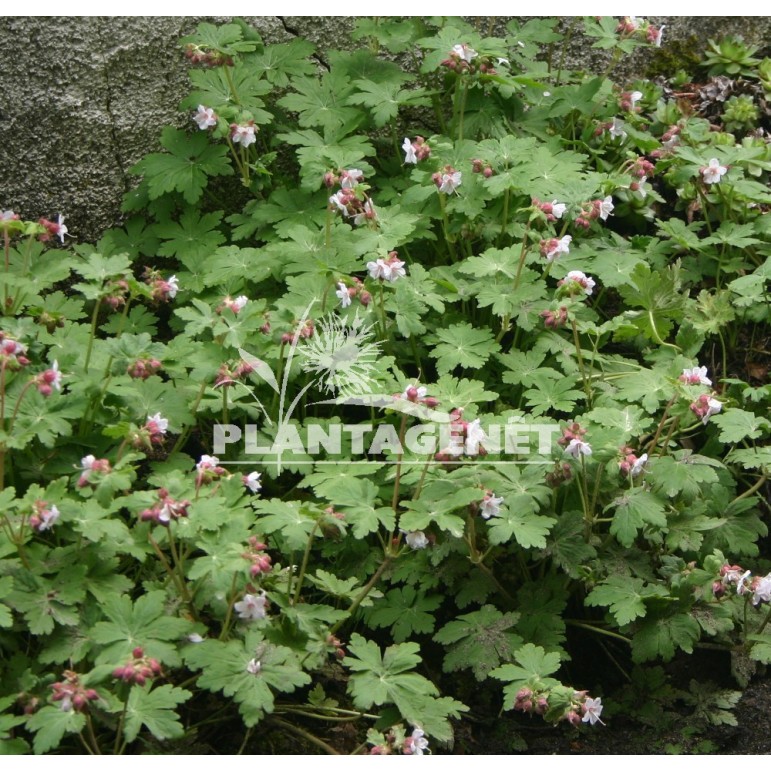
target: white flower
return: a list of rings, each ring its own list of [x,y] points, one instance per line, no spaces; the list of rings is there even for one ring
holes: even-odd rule
[[[166,291],[167,295],[172,299],[174,299],[179,290],[178,278],[174,275],[167,280],[168,288]]]
[[[11,221],[16,219],[16,213],[11,210],[6,210],[4,211],[0,211],[0,221]]]
[[[647,181],[647,177],[643,175],[637,182],[636,188],[633,192],[638,195],[641,199],[645,199],[647,195],[647,191],[645,190],[644,185]]]
[[[41,532],[47,530],[51,529],[53,525],[57,522],[60,516],[60,512],[56,506],[52,505],[51,507],[40,512],[39,517],[41,521],[37,529]]]
[[[662,42],[663,32],[666,26],[667,25],[662,25],[658,30],[655,37],[653,42],[656,47],[661,47]]]
[[[771,602],[771,572],[764,577],[760,578],[754,589],[752,601],[753,605],[757,605],[763,602]]]
[[[603,708],[600,697],[595,698],[586,698],[582,706],[584,714],[582,718],[582,722],[589,722],[592,726],[599,722],[604,725],[600,718]]]
[[[162,417],[160,411],[154,415],[148,416],[147,423],[153,423],[155,428],[155,433],[166,433],[169,424],[168,420]]]
[[[255,126],[251,125],[236,125],[232,127],[231,138],[234,144],[240,144],[245,148],[256,142]]]
[[[409,754],[422,756],[425,750],[427,750],[429,746],[429,742],[425,737],[425,732],[421,729],[416,727],[411,734],[411,753]]]
[[[633,478],[641,474],[645,470],[644,467],[648,460],[648,454],[644,453],[638,458],[633,463],[629,473],[630,473]]]
[[[632,109],[634,109],[638,101],[640,101],[643,97],[643,93],[639,91],[633,91],[630,95],[630,100]]]
[[[260,482],[261,475],[259,472],[253,471],[243,477],[244,484],[252,493],[256,493],[260,490],[262,486]]]
[[[198,105],[197,112],[193,115],[193,119],[201,130],[205,130],[217,125],[217,116],[212,108],[207,108],[202,105]]]
[[[483,518],[487,520],[494,516],[500,516],[500,504],[504,502],[504,498],[499,496],[495,496],[494,493],[488,493],[480,504],[480,513]]]
[[[553,200],[551,205],[552,207],[552,215],[557,219],[561,219],[565,213],[567,209],[567,204],[557,202],[557,200]]]
[[[54,361],[50,370],[53,374],[53,378],[50,384],[52,386],[58,391],[61,391],[61,383],[62,375],[59,369],[57,360]]]
[[[455,172],[442,174],[441,179],[441,183],[439,187],[439,191],[449,195],[456,191],[457,187],[459,187],[462,181],[462,172],[458,171],[453,171]]]
[[[350,189],[355,187],[364,177],[363,171],[359,169],[348,169],[342,171],[340,184],[342,189]]]
[[[707,376],[707,367],[705,366],[684,369],[679,379],[688,384],[695,385],[697,384],[711,386],[713,382]]]
[[[426,548],[430,542],[424,532],[420,531],[414,531],[412,532],[408,532],[405,536],[405,542],[414,550],[418,550]]]
[[[256,675],[260,673],[261,669],[261,662],[257,658],[253,658],[247,663],[246,671],[250,674]]]
[[[201,472],[215,468],[219,465],[219,459],[215,456],[204,455],[201,456],[200,460],[196,466],[196,469]]]
[[[88,455],[81,459],[81,468],[84,470],[91,470],[96,459],[94,455]]]
[[[265,607],[267,600],[266,594],[262,593],[259,595],[245,594],[243,600],[234,604],[234,610],[238,612],[239,618],[246,620],[258,620],[263,619],[267,616]]]
[[[556,241],[555,245],[547,251],[545,259],[550,263],[557,259],[562,254],[569,254],[569,247],[573,236],[567,235]]]
[[[708,408],[706,414],[702,418],[702,422],[705,426],[708,422],[709,418],[713,415],[720,413],[722,410],[722,403],[715,399],[710,397],[708,400],[707,405]]]
[[[497,66],[510,66],[510,62],[509,59],[501,57],[497,57],[496,62]]]
[[[639,28],[641,24],[644,20],[639,18],[635,16],[628,16],[627,18],[631,27],[635,30]]]
[[[243,309],[248,302],[248,298],[243,295],[237,297],[231,302],[230,306],[234,313],[238,313],[239,311]]]
[[[59,214],[57,220],[58,227],[57,228],[57,234],[60,238],[62,243],[64,243],[64,236],[68,233],[68,229],[64,224],[64,216],[61,214]]]
[[[347,201],[347,197],[346,193],[342,189],[329,198],[329,203],[336,207],[341,213],[347,216],[348,214],[348,210],[345,201]]]
[[[368,220],[377,220],[377,215],[374,206],[371,200],[369,198],[364,204],[364,211],[355,215],[353,218],[354,225],[358,226],[363,224]]]
[[[611,215],[614,209],[614,205],[612,201],[612,196],[608,196],[600,202],[600,209],[599,218],[606,222],[608,216]]]
[[[748,584],[751,577],[751,571],[747,570],[737,579],[736,586],[736,591],[737,595],[744,595],[748,589]]]
[[[481,428],[480,419],[476,419],[467,424],[466,429],[465,452],[469,455],[474,455],[478,454],[480,445],[487,437],[486,432]]]
[[[343,308],[349,307],[352,303],[350,295],[346,286],[343,282],[337,282],[338,289],[334,294],[339,298],[342,309]]]
[[[478,53],[472,48],[466,44],[457,44],[453,46],[452,52],[456,54],[461,59],[469,63],[478,56]]]
[[[566,281],[575,281],[584,289],[586,296],[591,295],[596,284],[594,280],[581,271],[571,271],[567,274]]]
[[[727,167],[721,165],[717,158],[711,158],[707,166],[701,169],[701,174],[705,183],[709,184],[720,183],[722,176],[726,174],[728,170]]]
[[[186,638],[189,643],[196,644],[203,642],[204,638],[200,634],[196,633],[189,633]]]
[[[376,279],[386,280],[390,282],[396,281],[398,278],[406,276],[406,270],[404,267],[404,261],[390,257],[388,261],[381,258],[375,261],[371,261],[366,264],[371,278]]]
[[[624,130],[624,122],[618,118],[614,118],[609,128],[608,127],[608,132],[612,138],[619,138],[624,139],[628,136]]]
[[[569,443],[565,449],[565,453],[568,454],[577,459],[580,455],[588,456],[592,456],[592,450],[589,444],[579,439],[573,438]]]
[[[411,142],[408,138],[404,138],[402,149],[405,153],[405,157],[404,164],[417,164],[418,161],[415,149]]]

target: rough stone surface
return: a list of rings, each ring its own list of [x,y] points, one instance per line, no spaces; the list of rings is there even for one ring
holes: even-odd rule
[[[187,63],[180,53],[178,38],[193,31],[202,18],[149,17],[3,17],[0,26],[0,207],[13,209],[29,219],[65,212],[69,229],[78,241],[96,240],[102,231],[120,221],[120,197],[134,183],[127,170],[147,153],[158,149],[159,128],[167,124],[185,125],[187,118],[176,109],[187,88]],[[347,17],[249,17],[268,43],[284,41],[297,34],[316,43],[321,63],[326,50],[356,46],[349,34],[354,21]],[[710,18],[660,17],[654,21],[667,24],[666,41],[696,35],[702,40],[730,33],[743,33],[746,39],[761,43],[769,40],[770,18],[714,17]],[[566,67],[601,69],[608,53],[593,50],[577,37],[571,40]],[[616,74],[623,78],[642,71],[652,51],[641,51]],[[496,26],[507,21],[503,17],[495,20]]]

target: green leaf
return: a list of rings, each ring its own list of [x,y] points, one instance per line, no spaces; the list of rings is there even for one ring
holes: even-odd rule
[[[185,652],[185,661],[191,668],[202,672],[198,679],[198,686],[214,692],[220,691],[227,697],[233,697],[247,726],[253,726],[274,709],[274,691],[291,694],[295,689],[310,683],[310,677],[302,670],[296,654],[287,647],[274,645],[266,642],[259,630],[250,630],[244,640],[231,640],[227,642],[211,639],[189,646]]]
[[[428,353],[431,357],[437,359],[437,369],[441,374],[445,374],[458,367],[478,369],[485,364],[491,354],[500,350],[489,329],[478,329],[467,323],[463,322],[437,331],[436,336],[440,342]]]
[[[192,692],[166,684],[151,690],[149,684],[143,688],[133,687],[130,692],[125,715],[125,739],[130,742],[135,741],[143,725],[157,739],[161,741],[185,736],[185,730],[176,711],[177,706],[191,698]]]
[[[689,450],[681,450],[669,455],[655,459],[650,465],[650,478],[655,488],[670,497],[681,494],[688,499],[693,499],[700,495],[707,485],[718,483],[718,477],[714,467],[721,467],[720,462],[707,457],[693,453]]]
[[[226,238],[218,228],[221,222],[224,211],[219,211],[202,214],[196,209],[188,208],[181,215],[178,223],[170,221],[155,225],[153,229],[154,234],[161,238],[163,242],[157,250],[158,255],[180,258],[183,262],[187,259],[193,260],[197,258],[208,257]]]
[[[645,585],[641,579],[624,576],[610,576],[592,590],[585,601],[586,605],[596,607],[608,607],[618,624],[622,626],[646,614],[645,599],[653,597],[662,597],[668,594],[663,587],[656,585]]]
[[[391,590],[386,595],[385,599],[377,603],[367,616],[367,624],[373,628],[391,627],[391,635],[395,642],[402,642],[414,634],[432,633],[436,622],[432,612],[438,608],[443,598],[438,595],[425,596],[422,592],[418,593],[414,587],[406,586]]]
[[[354,85],[360,90],[348,97],[348,104],[363,105],[371,109],[374,125],[378,127],[382,127],[397,116],[400,106],[425,106],[431,104],[424,89],[420,88],[411,90],[401,89],[399,83],[389,82],[378,83],[368,80],[357,80]]]
[[[663,502],[652,493],[640,488],[633,488],[615,499],[604,511],[614,510],[613,520],[610,526],[610,531],[623,546],[628,547],[632,546],[638,532],[646,523],[661,528],[666,527],[666,517]]]
[[[359,116],[359,111],[346,105],[354,89],[348,77],[340,74],[336,70],[322,74],[321,78],[301,77],[294,78],[291,83],[293,91],[278,100],[278,104],[287,109],[298,113],[300,127],[318,127],[334,130],[346,125]]]
[[[173,666],[179,666],[180,658],[175,646],[169,642],[182,639],[192,627],[190,621],[167,615],[165,591],[150,591],[138,598],[134,604],[128,596],[114,597],[102,604],[103,613],[110,620],[97,623],[91,631],[92,640],[105,647],[96,659],[98,664],[118,664],[129,658],[133,649],[138,646],[142,647],[147,655]]]
[[[36,755],[44,754],[58,746],[66,733],[79,733],[85,728],[85,715],[74,710],[64,711],[57,707],[51,706],[44,706],[27,720],[27,726],[31,731],[35,731],[35,737],[33,741],[33,749]]]
[[[693,644],[700,638],[700,628],[698,622],[690,615],[679,614],[664,618],[657,618],[651,615],[642,622],[638,631],[634,636],[632,642],[632,656],[634,661],[639,662],[660,658],[667,662],[674,657],[676,649],[681,649],[688,653],[693,652]]]
[[[502,613],[491,605],[485,605],[480,610],[459,616],[455,620],[448,623],[434,635],[433,639],[447,648],[443,663],[443,671],[450,672],[471,668],[478,681],[486,680],[491,670],[503,663],[514,660],[515,651],[522,645],[522,638],[509,630],[515,625],[519,617],[518,613]]]
[[[745,439],[757,439],[771,428],[771,422],[763,417],[757,416],[753,413],[737,408],[728,408],[725,412],[712,417],[712,422],[720,428],[719,438],[721,442],[735,444]]]
[[[131,169],[130,173],[144,176],[147,183],[150,198],[155,199],[166,193],[178,191],[189,204],[194,204],[201,198],[209,176],[229,176],[233,174],[227,146],[211,144],[204,131],[191,135],[171,127],[165,127],[162,134],[161,144],[169,153],[153,153],[148,155]]]
[[[465,706],[451,699],[437,699],[438,692],[433,683],[421,675],[410,671],[420,663],[419,646],[415,643],[406,643],[389,646],[383,655],[375,642],[365,640],[360,634],[352,634],[347,654],[343,662],[352,672],[348,685],[348,690],[357,709],[368,709],[374,705],[394,704],[405,719],[414,725],[420,725],[428,735],[436,738],[440,741],[449,741],[453,735],[447,717],[459,717],[459,712],[468,710]]]

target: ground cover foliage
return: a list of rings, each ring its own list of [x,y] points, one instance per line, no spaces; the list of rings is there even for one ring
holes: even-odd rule
[[[317,52],[305,39],[267,46],[246,23],[203,24],[180,44],[191,65],[186,127],[163,127],[158,150],[132,168],[137,185],[124,199],[125,222],[94,244],[79,244],[60,216],[2,211],[0,387],[0,753],[281,752],[296,740],[308,752],[402,754],[449,751],[483,711],[510,711],[575,732],[602,731],[620,712],[650,724],[666,705],[678,703],[694,726],[731,724],[742,689],[771,662],[771,577],[768,545],[771,216],[769,125],[770,60],[741,40],[711,41],[701,60],[667,79],[614,83],[614,65],[635,48],[666,46],[665,31],[637,18],[586,18],[559,33],[557,19],[512,20],[502,36],[458,19],[358,19],[353,50]],[[668,681],[666,665],[699,649],[723,650],[732,663],[730,688],[697,678],[685,689]],[[596,47],[613,52],[603,73],[569,72],[563,53],[578,30]],[[413,447],[409,431],[443,414],[452,446]],[[506,427],[539,426],[535,445],[499,443]],[[342,456],[318,441],[353,423],[365,433],[342,431]],[[242,427],[244,435],[217,449],[217,425]],[[387,401],[354,404],[350,397],[365,387]]]

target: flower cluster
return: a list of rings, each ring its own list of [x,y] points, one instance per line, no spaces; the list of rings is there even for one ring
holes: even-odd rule
[[[295,320],[295,331],[281,334],[281,344],[292,344],[296,336],[298,339],[307,339],[313,336],[315,329],[315,323],[313,319],[307,319],[303,322]]]
[[[164,279],[158,271],[150,268],[146,268],[143,275],[144,280],[151,288],[151,297],[156,302],[167,302],[175,298],[179,290],[178,278],[173,274],[168,280]]]
[[[404,164],[416,164],[420,161],[427,159],[430,155],[431,151],[430,147],[422,136],[417,136],[414,142],[405,137],[402,145],[402,149],[405,154]]]
[[[489,178],[494,175],[494,171],[490,164],[478,158],[472,160],[472,172],[476,174],[482,174],[485,178]]]
[[[374,261],[369,261],[366,266],[369,272],[370,277],[377,280],[393,282],[402,277],[406,276],[406,270],[404,261],[400,260],[396,251],[390,251],[386,259],[380,258]]]
[[[555,199],[550,203],[541,201],[537,198],[532,198],[532,205],[545,214],[547,221],[552,222],[562,218],[567,210],[567,205],[559,202]]]
[[[339,182],[341,189],[328,198],[330,207],[337,210],[345,217],[353,220],[353,224],[358,226],[368,222],[377,222],[377,213],[373,203],[366,192],[357,190],[358,185],[364,180],[363,172],[358,169],[348,169],[340,171],[338,176],[329,171],[324,177],[324,182],[327,187],[332,187]]]
[[[546,484],[553,488],[556,488],[572,479],[573,475],[573,471],[570,463],[557,461],[552,471],[548,472],[545,477]]]
[[[703,385],[712,386],[712,381],[707,376],[707,366],[695,367],[684,369],[678,379],[682,382],[689,385]]]
[[[215,312],[221,315],[226,308],[232,311],[236,315],[245,307],[249,300],[245,295],[241,295],[235,298],[231,298],[228,294],[223,300],[221,304],[216,308]]]
[[[346,308],[350,306],[354,298],[358,299],[361,304],[365,307],[369,305],[372,299],[371,293],[365,290],[361,280],[356,277],[351,277],[352,286],[348,286],[345,282],[341,281],[337,282],[337,288],[335,295],[339,298],[341,307]]]
[[[616,28],[616,32],[623,37],[629,37],[636,36],[642,38],[656,47],[660,47],[662,42],[665,25],[658,27],[646,21],[635,16],[627,16],[622,18]]]
[[[407,755],[423,755],[429,748],[429,743],[424,730],[419,727],[414,728],[411,735],[407,736],[403,727],[397,725],[384,736],[380,736],[381,743],[374,745],[370,750],[370,755],[390,755],[396,753]]]
[[[186,46],[184,56],[193,64],[200,64],[207,67],[216,67],[224,65],[229,66],[233,66],[233,58],[221,52],[208,50],[201,46],[190,43]]]
[[[48,241],[53,237],[59,237],[63,245],[64,241],[64,237],[68,232],[67,228],[64,224],[64,216],[59,214],[56,223],[43,218],[39,218],[39,224],[43,227],[45,232],[39,236],[39,240],[44,242]]]
[[[542,239],[540,242],[540,255],[545,258],[548,263],[552,263],[563,254],[569,254],[570,250],[570,244],[572,240],[572,236],[566,235],[561,238]]]
[[[644,453],[638,457],[634,452],[632,448],[626,446],[621,448],[622,459],[618,464],[620,473],[624,476],[636,477],[643,473],[648,460],[648,454]]]
[[[188,515],[188,507],[191,505],[189,500],[178,501],[172,498],[164,487],[158,490],[158,501],[150,508],[143,510],[139,515],[141,521],[153,521],[157,524],[168,527],[172,520],[177,520]]]
[[[161,361],[153,357],[140,357],[133,362],[128,366],[126,371],[129,376],[134,379],[140,379],[145,380],[152,376],[157,374],[162,368]]]
[[[53,683],[51,687],[53,691],[51,698],[53,702],[59,702],[60,709],[65,712],[75,711],[82,712],[87,708],[89,702],[98,700],[100,697],[96,690],[90,688],[86,688],[80,683],[79,676],[76,672],[66,669],[63,673],[63,680]]]
[[[427,396],[428,392],[427,387],[411,384],[400,394],[394,394],[395,398],[400,398],[417,404],[421,404],[429,408],[435,408],[439,403],[438,398]]]
[[[452,49],[448,54],[447,58],[442,61],[441,65],[460,74],[466,73],[473,74],[477,72],[484,74],[491,75],[495,74],[493,59],[488,56],[480,56],[476,50],[466,43],[460,43],[454,45]],[[498,60],[499,64],[507,60]]]
[[[560,306],[556,311],[548,310],[540,311],[539,316],[544,319],[544,326],[549,329],[557,329],[566,325],[568,320],[568,311],[566,306]]]
[[[219,465],[219,460],[216,456],[212,456],[204,454],[196,465],[196,489],[205,484],[209,484],[219,479],[227,474],[227,470]]]
[[[596,199],[583,205],[579,214],[575,220],[576,226],[586,229],[590,227],[592,222],[598,219],[605,221],[612,213],[615,207],[612,201],[612,196],[607,196],[603,199]]]
[[[30,360],[26,357],[27,349],[25,345],[11,338],[4,332],[0,331],[0,363],[6,370],[15,371],[29,364]]]
[[[109,459],[96,459],[94,455],[88,455],[81,459],[81,473],[77,483],[77,488],[82,488],[96,484],[92,478],[92,474],[108,474],[112,471]]]
[[[435,461],[444,462],[456,460],[463,456],[485,456],[487,452],[481,443],[487,438],[485,433],[480,424],[480,419],[476,419],[470,422],[463,420],[463,408],[455,408],[450,413],[450,434],[451,442],[450,446],[439,451],[435,456]]]
[[[346,652],[343,644],[337,636],[330,634],[327,638],[326,643],[335,657],[339,660],[345,658]]]
[[[764,576],[752,576],[751,571],[742,569],[739,565],[724,564],[720,569],[718,579],[713,582],[713,594],[717,597],[722,597],[729,586],[734,586],[737,595],[742,596],[752,592],[751,602],[755,606],[765,603],[771,603],[771,572]]]
[[[51,396],[53,389],[61,392],[61,381],[62,375],[58,367],[58,362],[55,360],[50,368],[37,375],[34,379],[35,384],[39,393],[45,397]]]
[[[592,278],[580,271],[570,271],[564,279],[558,282],[560,289],[558,296],[566,295],[571,297],[577,294],[591,295],[596,284]]]
[[[58,508],[54,505],[49,506],[47,502],[42,500],[37,500],[34,504],[34,511],[29,520],[30,526],[37,532],[43,532],[51,529],[58,520],[60,516]]]
[[[722,403],[708,394],[701,394],[695,401],[690,404],[691,411],[701,420],[705,426],[708,422],[710,417],[721,412],[722,408]]]
[[[574,422],[562,430],[562,436],[557,441],[559,445],[565,448],[565,453],[577,459],[581,456],[592,456],[592,447],[582,439],[586,433],[586,429],[582,428],[577,422]]]
[[[242,553],[242,557],[251,563],[249,571],[252,579],[262,574],[266,574],[270,572],[272,568],[272,558],[265,552],[267,545],[255,536],[251,536],[248,540],[248,546],[246,551]]]
[[[640,108],[636,104],[644,97],[641,91],[626,91],[621,93],[619,101],[619,105],[620,109],[629,112],[639,112]]]
[[[148,417],[144,426],[132,435],[132,446],[138,449],[145,448],[150,450],[154,446],[158,446],[163,444],[169,423],[167,419],[163,418],[159,412],[154,415]]]
[[[103,296],[103,300],[108,306],[114,310],[121,308],[126,303],[126,296],[130,290],[128,283],[122,279],[109,282],[107,286],[108,290],[107,294]]]
[[[241,381],[254,371],[253,365],[241,359],[236,366],[232,369],[228,363],[223,363],[218,370],[214,385],[215,388],[234,384]]]
[[[449,195],[455,192],[462,182],[462,172],[456,170],[453,166],[447,165],[442,172],[436,172],[432,175],[432,179],[436,186],[439,192]]]
[[[113,671],[113,677],[130,684],[136,684],[142,687],[148,681],[162,674],[162,668],[160,663],[157,659],[146,656],[142,647],[136,647],[132,652],[132,658],[123,666],[116,667]]]

